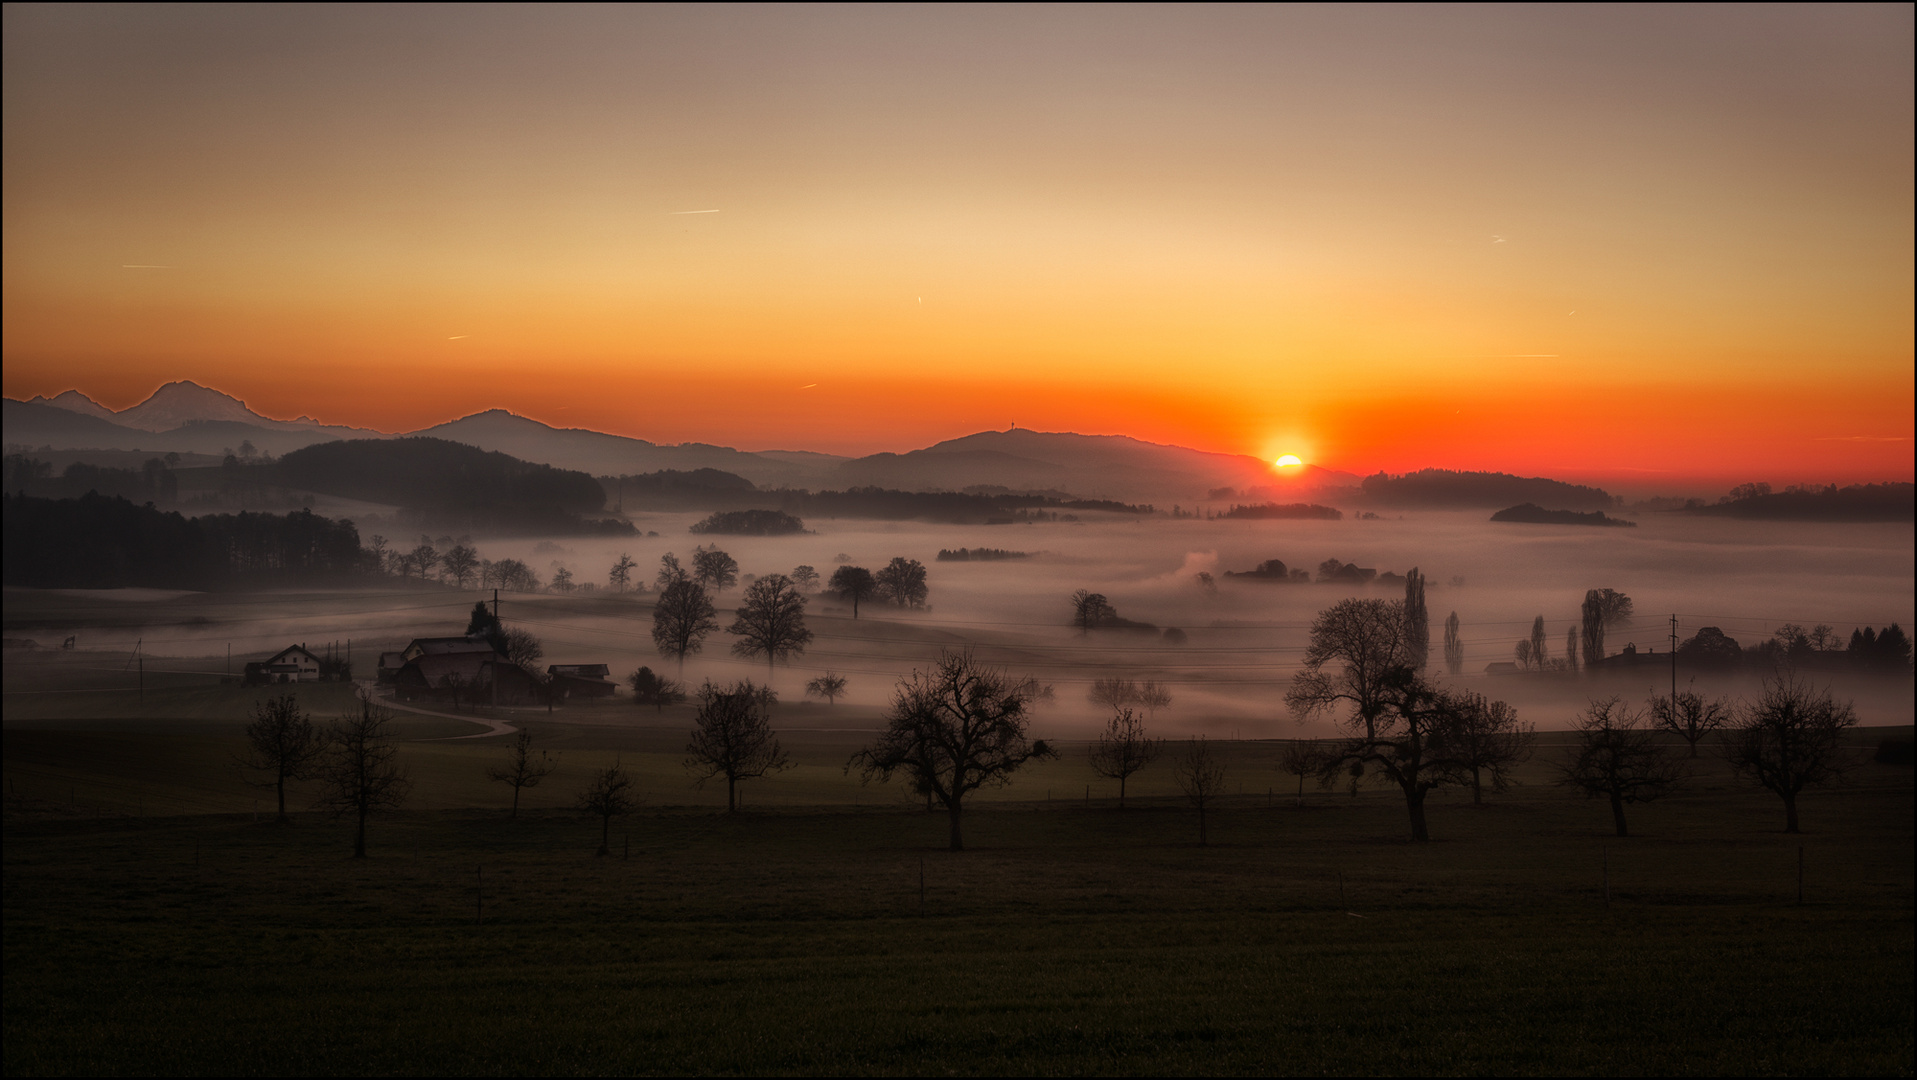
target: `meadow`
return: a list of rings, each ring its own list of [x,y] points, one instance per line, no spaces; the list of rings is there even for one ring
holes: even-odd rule
[[[1805,834],[1785,836],[1778,801],[1736,783],[1709,758],[1680,795],[1632,810],[1632,839],[1610,837],[1607,809],[1550,784],[1549,761],[1564,737],[1547,732],[1519,787],[1478,807],[1456,792],[1433,802],[1433,843],[1410,845],[1396,792],[1304,790],[1275,768],[1276,741],[1225,741],[1232,788],[1203,848],[1164,762],[1139,775],[1123,813],[1075,743],[967,811],[967,852],[944,851],[944,823],[893,787],[863,787],[841,767],[879,719],[876,707],[779,706],[779,726],[798,768],[746,786],[745,812],[723,814],[723,788],[693,789],[680,765],[690,714],[611,705],[521,718],[562,766],[508,819],[506,789],[482,777],[504,743],[468,720],[402,715],[402,761],[417,785],[406,809],[374,820],[369,860],[352,861],[349,826],[311,811],[277,826],[232,761],[254,691],[181,677],[137,695],[43,695],[5,724],[5,1062],[10,1073],[400,1072],[1299,1073],[1910,1073],[1912,1066],[1913,789],[1910,768],[1867,762],[1869,748],[1910,728],[1859,730],[1849,780],[1804,800]],[[612,858],[594,858],[599,825],[569,808],[588,771],[616,760],[636,774],[647,804],[614,826]],[[351,687],[316,683],[297,690],[315,715],[352,706]]]

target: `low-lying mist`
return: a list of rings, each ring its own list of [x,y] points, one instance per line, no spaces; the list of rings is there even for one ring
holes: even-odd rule
[[[1225,576],[1276,558],[1311,573],[1327,558],[1398,575],[1416,566],[1425,574],[1434,653],[1450,612],[1461,619],[1467,685],[1519,706],[1522,718],[1542,728],[1562,728],[1590,696],[1616,692],[1633,699],[1669,686],[1668,670],[1598,680],[1539,674],[1485,675],[1543,615],[1551,656],[1560,655],[1587,588],[1616,588],[1635,601],[1635,624],[1609,632],[1606,650],[1668,651],[1672,612],[1684,639],[1712,625],[1749,647],[1784,623],[1829,624],[1845,639],[1854,627],[1913,626],[1913,526],[1755,522],[1643,513],[1635,530],[1492,524],[1479,513],[1427,512],[1370,521],[1224,521],[1084,515],[1086,521],[984,526],[813,519],[804,534],[777,538],[692,535],[697,513],[632,515],[642,537],[475,539],[482,557],[521,559],[546,582],[562,567],[594,592],[505,594],[500,615],[543,639],[546,662],[606,663],[619,680],[641,665],[677,675],[651,645],[650,593],[611,595],[606,574],[621,553],[639,563],[633,580],[649,583],[668,551],[689,565],[695,545],[716,544],[738,560],[742,581],[715,597],[722,627],[730,623],[746,578],[813,566],[824,580],[844,562],[877,571],[894,557],[919,560],[928,569],[928,608],[909,612],[868,599],[858,614],[830,595],[813,596],[807,611],[814,638],[804,655],[772,676],[784,701],[801,700],[805,681],[829,669],[849,677],[851,705],[883,705],[898,677],[946,648],[975,648],[983,658],[1052,685],[1057,695],[1039,725],[1065,737],[1086,735],[1105,717],[1085,697],[1096,678],[1152,678],[1170,684],[1175,700],[1152,719],[1162,732],[1254,737],[1330,734],[1328,724],[1298,726],[1284,712],[1282,692],[1299,665],[1314,614],[1349,594],[1401,599],[1402,587],[1283,583]],[[267,652],[299,640],[310,646],[351,638],[364,676],[378,648],[396,648],[412,637],[460,633],[478,592],[424,588],[323,597],[294,593],[213,604],[197,623],[174,614],[159,634],[130,610],[172,608],[182,599],[123,603],[118,628],[91,628],[86,644],[181,657]],[[1828,676],[1869,725],[1911,722],[1910,681]],[[687,683],[767,678],[766,665],[730,656],[731,637],[719,632],[685,666]],[[1123,619],[1155,626],[1081,632],[1069,626],[1073,591],[1102,592]],[[1710,676],[1680,669],[1680,682],[1716,693],[1750,693],[1756,675]],[[964,547],[1023,551],[1030,557],[996,561],[937,561],[938,551]]]

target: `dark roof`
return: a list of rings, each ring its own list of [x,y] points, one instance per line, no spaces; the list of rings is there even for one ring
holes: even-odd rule
[[[604,679],[609,678],[609,669],[607,664],[552,664],[547,668],[549,675],[575,677],[586,677]]]
[[[398,668],[405,663],[403,651],[391,651],[379,653],[378,667],[387,668]]]
[[[266,663],[274,663],[279,661],[283,658],[296,653],[303,654],[317,664],[321,659],[301,645],[293,645],[270,658]]]
[[[438,686],[444,677],[453,676],[472,684],[480,679],[485,665],[503,659],[489,649],[484,653],[464,653],[422,656],[406,665],[402,671],[412,670],[429,686]]]
[[[419,638],[411,642],[404,651],[410,652],[417,647],[424,655],[439,655],[481,653],[494,653],[494,647],[484,639],[461,637]]]

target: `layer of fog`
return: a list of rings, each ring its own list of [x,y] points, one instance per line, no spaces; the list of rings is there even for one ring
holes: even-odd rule
[[[772,679],[787,700],[800,698],[806,680],[830,668],[850,678],[852,703],[883,705],[899,676],[950,648],[972,647],[980,657],[1056,688],[1043,725],[1062,736],[1084,736],[1103,718],[1085,695],[1097,677],[1155,678],[1171,684],[1175,702],[1153,719],[1164,731],[1264,737],[1330,733],[1323,723],[1301,728],[1285,714],[1281,694],[1298,666],[1314,613],[1348,594],[1398,598],[1402,590],[1236,581],[1223,575],[1273,558],[1310,571],[1327,558],[1398,573],[1418,566],[1427,577],[1434,656],[1446,614],[1459,613],[1466,649],[1464,684],[1512,702],[1540,728],[1562,727],[1590,693],[1602,691],[1639,697],[1668,684],[1668,676],[1603,687],[1551,677],[1484,676],[1486,664],[1512,659],[1512,647],[1543,614],[1552,656],[1560,655],[1586,589],[1609,586],[1634,598],[1638,622],[1606,643],[1666,653],[1673,611],[1683,637],[1714,625],[1749,646],[1783,623],[1829,624],[1847,637],[1854,626],[1913,625],[1912,526],[1760,523],[1647,514],[1635,530],[1495,524],[1478,514],[1425,513],[1378,521],[1264,522],[1126,519],[1002,527],[812,519],[809,534],[779,538],[699,537],[687,532],[697,513],[634,516],[651,538],[479,539],[483,557],[522,559],[547,581],[561,565],[599,590],[592,595],[507,595],[500,614],[541,637],[548,662],[606,663],[619,680],[642,664],[676,675],[651,645],[649,596],[609,597],[606,572],[622,552],[640,564],[634,578],[648,583],[667,551],[689,564],[695,545],[713,542],[737,558],[743,576],[787,573],[804,563],[828,578],[842,557],[876,572],[895,556],[922,561],[929,571],[929,609],[907,613],[868,600],[855,623],[848,605],[817,595],[807,609],[814,642]],[[130,647],[137,639],[151,656],[196,657],[267,652],[297,641],[314,648],[351,638],[362,675],[377,648],[395,648],[411,637],[459,633],[478,593],[431,589],[327,598],[293,593],[222,603],[206,625],[87,630],[89,647]],[[1085,636],[1069,627],[1071,593],[1080,587],[1105,594],[1123,617],[1185,631],[1182,646],[1147,631],[1104,631]],[[1867,723],[1910,723],[1909,683],[1839,678],[1837,690],[1855,697]],[[720,632],[685,667],[687,682],[767,678],[766,664],[730,656],[731,638]],[[938,562],[939,548],[1020,549],[1033,557],[999,562]],[[744,581],[717,597],[721,625],[730,624]],[[1755,682],[1704,679],[1704,688],[1749,694]],[[1194,580],[1201,571],[1215,575],[1215,593]]]

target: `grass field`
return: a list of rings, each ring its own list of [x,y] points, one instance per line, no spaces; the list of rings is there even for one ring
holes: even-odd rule
[[[746,814],[724,816],[722,788],[691,789],[680,766],[687,717],[608,706],[531,719],[563,765],[509,822],[504,790],[480,775],[502,744],[467,721],[403,716],[403,760],[418,784],[410,808],[374,822],[369,860],[351,861],[348,826],[310,812],[278,827],[252,811],[271,802],[231,765],[252,690],[179,684],[130,695],[10,697],[5,735],[5,1066],[8,1074],[265,1072],[1844,1073],[1913,1071],[1913,785],[1909,768],[1861,764],[1847,783],[1804,800],[1805,835],[1784,836],[1779,802],[1736,785],[1711,761],[1681,796],[1632,810],[1633,839],[1610,838],[1608,810],[1548,784],[1550,737],[1520,788],[1477,809],[1455,794],[1432,804],[1433,844],[1407,844],[1402,802],[1386,790],[1308,794],[1296,807],[1269,743],[1230,744],[1233,794],[1203,848],[1162,764],[1142,775],[1125,813],[1090,781],[1079,745],[968,812],[966,853],[944,852],[945,825],[887,788],[861,788],[841,767],[877,711],[813,706],[781,709],[798,770],[746,786]],[[598,825],[566,809],[587,769],[617,759],[636,771],[649,805],[613,828],[613,858],[594,859]],[[315,684],[299,691],[315,714],[351,707],[350,688]]]

